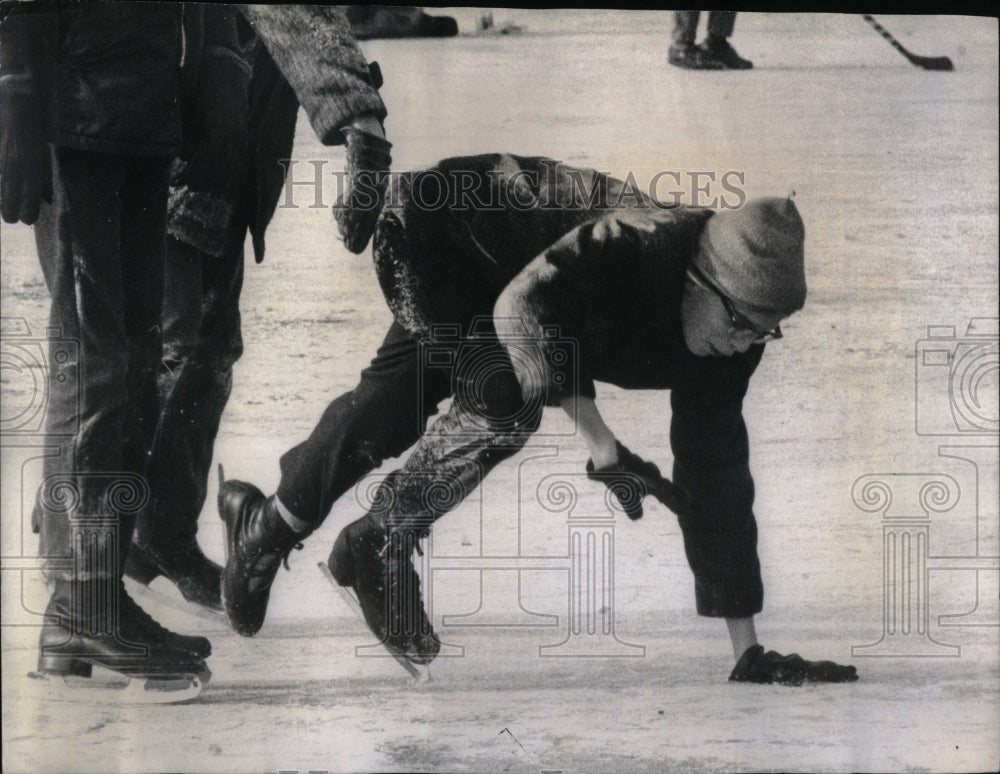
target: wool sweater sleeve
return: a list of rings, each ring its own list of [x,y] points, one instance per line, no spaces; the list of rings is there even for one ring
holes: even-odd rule
[[[318,138],[324,145],[337,145],[346,142],[341,130],[352,119],[367,114],[384,121],[386,109],[371,78],[368,66],[343,11],[335,6],[287,5],[254,5],[240,5],[241,10],[260,36],[276,64],[295,92]]]

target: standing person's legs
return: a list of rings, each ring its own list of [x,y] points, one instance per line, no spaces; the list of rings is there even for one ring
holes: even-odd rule
[[[735,22],[736,12],[722,11],[711,11],[709,17],[706,38],[699,48],[703,51],[706,56],[714,58],[722,62],[727,69],[747,70],[752,68],[752,62],[741,57],[729,43],[729,39],[733,33]]]
[[[733,33],[736,16],[736,12],[724,11],[712,11],[708,13],[707,34],[708,39],[728,39]]]
[[[57,255],[73,263],[74,301],[61,297],[60,303],[72,304],[79,341],[80,392],[78,409],[68,423],[74,426],[72,475],[45,479],[39,512],[43,551],[70,558],[49,563],[54,587],[40,641],[39,669],[44,672],[87,672],[93,663],[134,674],[201,672],[210,647],[205,638],[185,638],[161,628],[128,598],[120,579],[135,516],[146,504],[147,490],[144,471],[158,412],[155,377],[159,354],[159,303],[162,291],[164,217],[166,203],[167,161],[153,158],[131,158],[58,149],[55,174],[61,188],[60,234],[66,238]],[[53,277],[61,276],[66,267],[57,267]]]
[[[695,41],[700,11],[675,11],[671,42],[668,53],[668,62],[672,65],[686,69],[724,69],[724,63],[708,55],[704,48],[695,45]]]
[[[700,15],[700,11],[674,11],[674,24],[672,32],[672,45],[679,47],[693,47],[695,43],[697,28]]]
[[[215,439],[232,387],[232,370],[243,349],[240,325],[239,299],[243,278],[243,241],[232,235],[221,255],[211,256],[174,238],[168,238],[165,295],[162,314],[164,338],[159,387],[161,409],[159,431],[151,457],[150,476],[153,498],[150,509],[138,523],[126,571],[131,578],[147,583],[162,574],[176,584],[187,600],[221,612],[222,606],[220,591],[221,567],[205,557],[197,542],[198,520],[204,504]]]
[[[56,163],[53,158],[53,201],[50,205],[43,202],[34,229],[37,252],[50,297],[48,324],[48,370],[46,388],[47,402],[45,420],[46,447],[42,483],[37,493],[32,519],[32,530],[41,535],[39,552],[49,578],[60,563],[69,564],[70,558],[67,552],[71,542],[68,519],[46,511],[49,490],[45,481],[71,481],[74,462],[74,447],[80,416],[80,338],[76,307],[75,284],[64,191]]]

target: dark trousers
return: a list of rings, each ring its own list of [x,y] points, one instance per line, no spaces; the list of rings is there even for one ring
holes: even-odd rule
[[[198,519],[204,506],[215,441],[223,413],[231,393],[233,366],[243,353],[239,301],[244,275],[244,228],[233,228],[221,256],[210,256],[170,236],[167,241],[164,296],[162,310],[163,350],[158,379],[160,410],[159,427],[150,460],[149,477],[153,501],[137,522],[135,541],[141,545],[164,549],[195,540]]]
[[[33,520],[48,578],[65,580],[120,575],[135,516],[147,505],[149,489],[144,476],[159,414],[156,381],[160,352],[159,310],[162,297],[166,202],[169,159],[94,153],[58,148],[53,154],[54,201],[44,212],[35,232],[39,258],[51,297],[50,318],[51,335],[46,432],[50,448]],[[105,544],[112,534],[118,538],[113,551]]]
[[[385,459],[401,455],[421,437],[429,417],[436,413],[438,403],[451,394],[451,385],[447,374],[421,368],[419,344],[397,323],[393,323],[369,366],[363,370],[357,387],[334,400],[327,408],[307,440],[288,451],[280,459],[282,478],[276,494],[293,514],[316,527],[323,521],[336,500]]]
[[[694,45],[700,13],[699,11],[675,11],[672,35],[672,44],[680,46]],[[720,11],[710,11],[708,15],[707,33],[709,37],[728,38],[733,34],[736,12]]]

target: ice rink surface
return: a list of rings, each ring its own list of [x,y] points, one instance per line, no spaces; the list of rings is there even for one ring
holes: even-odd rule
[[[150,602],[147,609],[170,627],[211,637],[213,679],[198,699],[182,706],[124,707],[43,702],[27,689],[46,592],[35,571],[29,514],[41,467],[14,426],[31,406],[39,372],[9,366],[45,335],[46,295],[29,228],[2,226],[2,316],[22,326],[4,339],[2,484],[3,574],[3,770],[13,772],[440,771],[444,772],[881,771],[989,771],[1000,767],[1000,540],[998,536],[998,47],[996,19],[903,16],[880,19],[910,51],[953,58],[955,72],[927,72],[910,65],[856,15],[740,14],[732,43],[756,65],[752,72],[686,72],[666,66],[670,13],[495,10],[495,21],[523,25],[521,35],[367,42],[366,55],[381,62],[395,170],[423,167],[447,156],[494,151],[547,156],[648,184],[660,171],[676,171],[684,203],[710,204],[725,172],[738,173],[748,197],[794,192],[805,223],[809,300],[765,354],[746,401],[766,597],[757,630],[765,647],[856,664],[858,684],[791,688],[729,684],[732,656],[723,622],[699,617],[674,515],[649,500],[639,523],[613,514],[582,475],[588,452],[563,415],[547,414],[538,437],[437,526],[425,553],[424,586],[446,652],[431,666],[432,682],[417,684],[373,647],[367,632],[317,570],[342,525],[358,516],[368,480],[342,501],[275,581],[268,620],[257,638],[241,639],[227,627]],[[318,208],[310,189],[297,187],[268,230],[266,262],[248,266],[242,304],[245,345],[215,453],[228,474],[274,491],[280,453],[306,436],[329,400],[353,386],[391,322],[366,255],[352,256],[338,243],[329,209],[336,194],[332,173]],[[670,470],[668,394],[599,387],[598,400],[609,424],[629,448]],[[343,149],[320,147],[302,115],[293,156],[343,169]],[[213,480],[198,536],[208,555],[224,559]],[[584,529],[612,548],[610,557],[574,554],[571,537]],[[583,589],[570,582],[580,562],[604,572]],[[549,484],[560,479],[577,489],[572,501],[555,502]],[[470,32],[482,9],[446,9]]]

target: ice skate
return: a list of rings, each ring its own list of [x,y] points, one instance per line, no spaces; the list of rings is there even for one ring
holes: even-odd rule
[[[367,625],[381,643],[411,675],[419,678],[421,674],[417,667],[430,664],[439,653],[441,644],[426,615],[420,592],[420,581],[410,558],[418,542],[417,532],[401,532],[387,535],[386,530],[369,514],[345,527],[336,540],[325,569],[328,576],[338,587],[355,609],[359,609]]]
[[[352,587],[339,585],[325,562],[319,562],[318,567],[321,572],[360,620],[367,624],[363,610]],[[412,662],[407,658],[386,647],[386,652],[406,671],[418,682],[430,682],[430,676],[429,665],[419,665]]]
[[[83,668],[79,673],[29,672],[27,690],[47,700],[101,704],[169,704],[190,701],[199,695],[209,680],[210,674],[206,665],[199,673],[179,673],[175,675],[127,675],[94,664]]]
[[[271,585],[282,562],[287,568],[287,558],[292,549],[301,549],[304,535],[294,532],[283,520],[275,507],[273,498],[266,498],[261,491],[251,484],[234,480],[224,482],[221,464],[219,468],[220,482],[218,497],[219,514],[226,526],[227,562],[222,574],[222,595],[226,615],[233,629],[243,636],[253,636],[261,627],[266,615]]]
[[[206,637],[195,635],[186,635],[174,632],[161,625],[130,597],[122,587],[120,602],[122,629],[130,636],[142,642],[156,642],[176,651],[185,652],[202,659],[208,658],[212,653],[211,643]]]
[[[216,622],[225,615],[222,605],[222,568],[203,554],[195,539],[191,538],[178,547],[165,550],[133,543],[129,548],[128,557],[125,561],[125,577],[130,578],[142,587],[141,593],[161,604]],[[178,600],[172,595],[163,593],[149,584],[161,576],[175,585],[188,604],[178,604]]]
[[[46,611],[46,623],[41,632],[37,671],[29,673],[29,690],[38,690],[52,699],[89,702],[132,703],[170,703],[189,700],[197,696],[211,676],[203,657],[193,650],[204,650],[209,642],[203,638],[191,638],[173,633],[156,623],[129,598],[120,580],[99,578],[82,581],[58,581]]]

